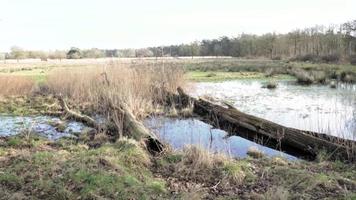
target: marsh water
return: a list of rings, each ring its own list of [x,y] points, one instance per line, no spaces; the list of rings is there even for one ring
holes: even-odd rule
[[[226,101],[232,104],[241,111],[290,127],[306,130],[321,132],[348,139],[356,140],[356,85],[339,84],[337,88],[333,89],[327,86],[314,85],[312,86],[304,86],[296,85],[294,81],[280,81],[277,88],[272,90],[263,88],[264,81],[252,80],[245,80],[243,81],[209,82],[196,83],[189,93],[194,96],[207,96],[212,97],[220,101]],[[155,131],[164,140],[172,145],[175,149],[181,149],[190,144],[199,145],[213,152],[225,153],[233,157],[246,157],[248,149],[255,148],[270,156],[284,156],[290,159],[295,158],[283,153],[257,144],[237,136],[230,137],[226,138],[226,132],[218,129],[213,129],[210,125],[195,119],[180,119],[152,118],[146,121],[146,125]]]
[[[276,89],[272,89],[263,88],[264,81],[247,80],[245,81],[230,81],[214,83],[208,82],[195,84],[195,89],[190,93],[195,96],[210,96],[221,101],[226,101],[232,104],[238,109],[246,113],[250,114],[290,127],[306,130],[315,131],[353,140],[356,140],[356,85],[344,84],[339,84],[335,90],[327,86],[319,85],[304,86],[298,85],[293,81],[279,81]]]
[[[194,96],[209,96],[221,101],[227,101],[241,111],[287,126],[300,129],[320,132],[352,140],[356,140],[356,85],[339,84],[337,88],[333,89],[327,86],[303,86],[297,85],[292,81],[280,81],[277,88],[272,90],[261,87],[266,83],[256,80],[245,80],[243,81],[209,82],[196,83],[189,93]],[[181,149],[188,145],[198,145],[213,152],[225,153],[233,157],[245,157],[249,149],[254,148],[259,150],[270,156],[280,155],[291,159],[296,159],[293,157],[283,153],[257,144],[237,136],[226,137],[227,133],[219,129],[215,129],[209,125],[196,119],[175,119],[160,117],[146,119],[144,124],[158,134],[161,139],[170,144],[176,149]],[[5,136],[12,135],[23,132],[35,132],[45,136],[53,140],[63,137],[73,137],[73,133],[80,133],[85,127],[83,124],[71,121],[65,123],[65,128],[59,131],[53,124],[59,123],[61,119],[45,116],[29,116],[28,117],[0,115],[0,136]]]
[[[215,129],[210,125],[196,119],[179,119],[159,117],[146,120],[145,125],[158,134],[160,138],[171,145],[175,149],[179,150],[188,145],[192,145],[199,146],[213,153],[220,153],[225,154],[231,157],[235,157],[242,158],[247,156],[247,152],[253,148],[269,156],[281,156],[290,159],[296,159],[294,157],[272,149],[262,146],[238,136],[226,137],[227,132],[219,129]]]
[[[62,123],[60,119],[47,116],[18,116],[0,115],[0,136],[8,136],[17,134],[22,133],[36,133],[46,137],[52,140],[58,139],[62,137],[73,137],[75,133],[79,133],[86,127],[81,123],[72,121],[65,124],[65,128],[63,130],[59,130],[52,124]]]

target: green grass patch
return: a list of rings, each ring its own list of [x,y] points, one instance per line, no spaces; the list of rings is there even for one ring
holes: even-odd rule
[[[0,100],[0,112],[1,114],[18,116],[41,115],[45,115],[46,113],[55,112],[59,110],[60,110],[60,106],[56,104],[57,100],[53,97],[49,96],[45,97],[41,96],[35,96],[31,97],[8,97],[4,99]]]
[[[149,168],[150,164],[150,160],[146,152],[134,141],[125,139],[113,144],[108,144],[96,149],[78,148],[73,151],[70,149],[63,149],[56,145],[58,149],[42,151],[42,147],[27,149],[36,152],[29,153],[24,149],[15,155],[17,156],[0,165],[0,185],[10,193],[14,193],[19,190],[29,195],[28,198],[33,199],[95,199],[99,198],[114,199],[155,199],[164,198],[167,194],[165,182],[160,179],[155,178]],[[52,146],[48,146],[44,149],[50,149]],[[12,148],[17,147],[19,145],[10,147]],[[12,141],[10,138],[8,142]]]
[[[0,72],[0,75],[6,75],[21,76],[28,77],[34,80],[38,83],[44,82],[46,81],[46,77],[48,74],[50,70],[49,68],[22,68],[18,69],[11,69],[6,71]]]

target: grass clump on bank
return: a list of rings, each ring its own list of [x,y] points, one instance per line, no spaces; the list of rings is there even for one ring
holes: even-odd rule
[[[156,161],[155,171],[160,173],[160,176],[167,180],[167,186],[169,190],[183,198],[193,196],[208,199],[308,199],[316,198],[317,199],[351,199],[356,197],[356,167],[352,164],[347,164],[339,162],[329,162],[325,161],[319,162],[289,161],[281,157],[270,158],[255,154],[248,158],[235,160],[222,155],[210,153],[196,147],[188,147],[181,152],[174,152],[168,153]]]

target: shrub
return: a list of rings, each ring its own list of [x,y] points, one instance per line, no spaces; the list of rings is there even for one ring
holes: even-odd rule
[[[329,55],[325,55],[321,56],[321,60],[322,62],[331,63],[335,63],[339,61],[340,59],[340,55],[336,54],[327,54]]]
[[[277,84],[278,85],[275,81],[268,81],[264,86],[263,84],[262,88],[273,89],[277,88]]]
[[[214,73],[210,73],[205,76],[207,77],[214,77],[218,75]]]
[[[276,56],[272,57],[272,60],[281,60],[282,59],[281,56]]]
[[[309,62],[314,62],[318,60],[318,56],[311,54],[306,54],[304,55],[300,55],[295,58],[296,61]]]
[[[293,68],[293,69],[289,71],[289,75],[290,74],[296,77],[299,84],[308,85],[312,84],[315,81],[313,76],[307,71],[306,70],[298,69]]]
[[[348,71],[344,71],[342,72],[341,72],[340,76],[340,80],[343,82],[349,83],[353,83],[356,82],[356,73],[355,73]]]
[[[320,83],[325,83],[326,81],[326,73],[322,71],[313,71],[312,70],[311,75],[313,78],[315,82]]]

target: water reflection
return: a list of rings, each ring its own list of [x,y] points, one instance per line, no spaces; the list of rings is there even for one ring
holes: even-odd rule
[[[254,147],[270,156],[281,156],[286,157],[289,159],[297,159],[294,157],[283,153],[260,145],[240,137],[234,136],[226,138],[225,137],[227,133],[223,130],[215,129],[211,126],[201,121],[194,119],[174,119],[157,117],[159,118],[153,118],[145,120],[145,125],[158,134],[161,139],[167,142],[175,149],[181,149],[188,145],[198,145],[214,153],[223,153],[233,157],[238,157],[242,158],[247,156],[247,152],[249,148]]]
[[[55,127],[50,125],[51,124],[60,122],[60,119],[46,116],[25,116],[27,117],[19,116],[8,116],[0,115],[0,136],[8,136],[18,134],[22,132],[30,130],[32,132],[34,132],[44,136],[52,140],[67,136],[72,136],[72,133],[80,133],[85,126],[81,123],[75,122],[68,122],[64,130],[59,132]]]
[[[228,101],[242,111],[287,126],[295,128],[331,134],[335,136],[356,140],[356,85],[339,84],[337,89],[332,89],[327,86],[320,86],[316,85],[310,86],[302,86],[293,84],[292,82],[284,81],[279,82],[277,89],[271,90],[262,88],[263,82],[254,80],[248,80],[246,81],[230,81],[215,83],[197,83],[192,93],[195,96],[201,96],[208,95],[218,99]]]

